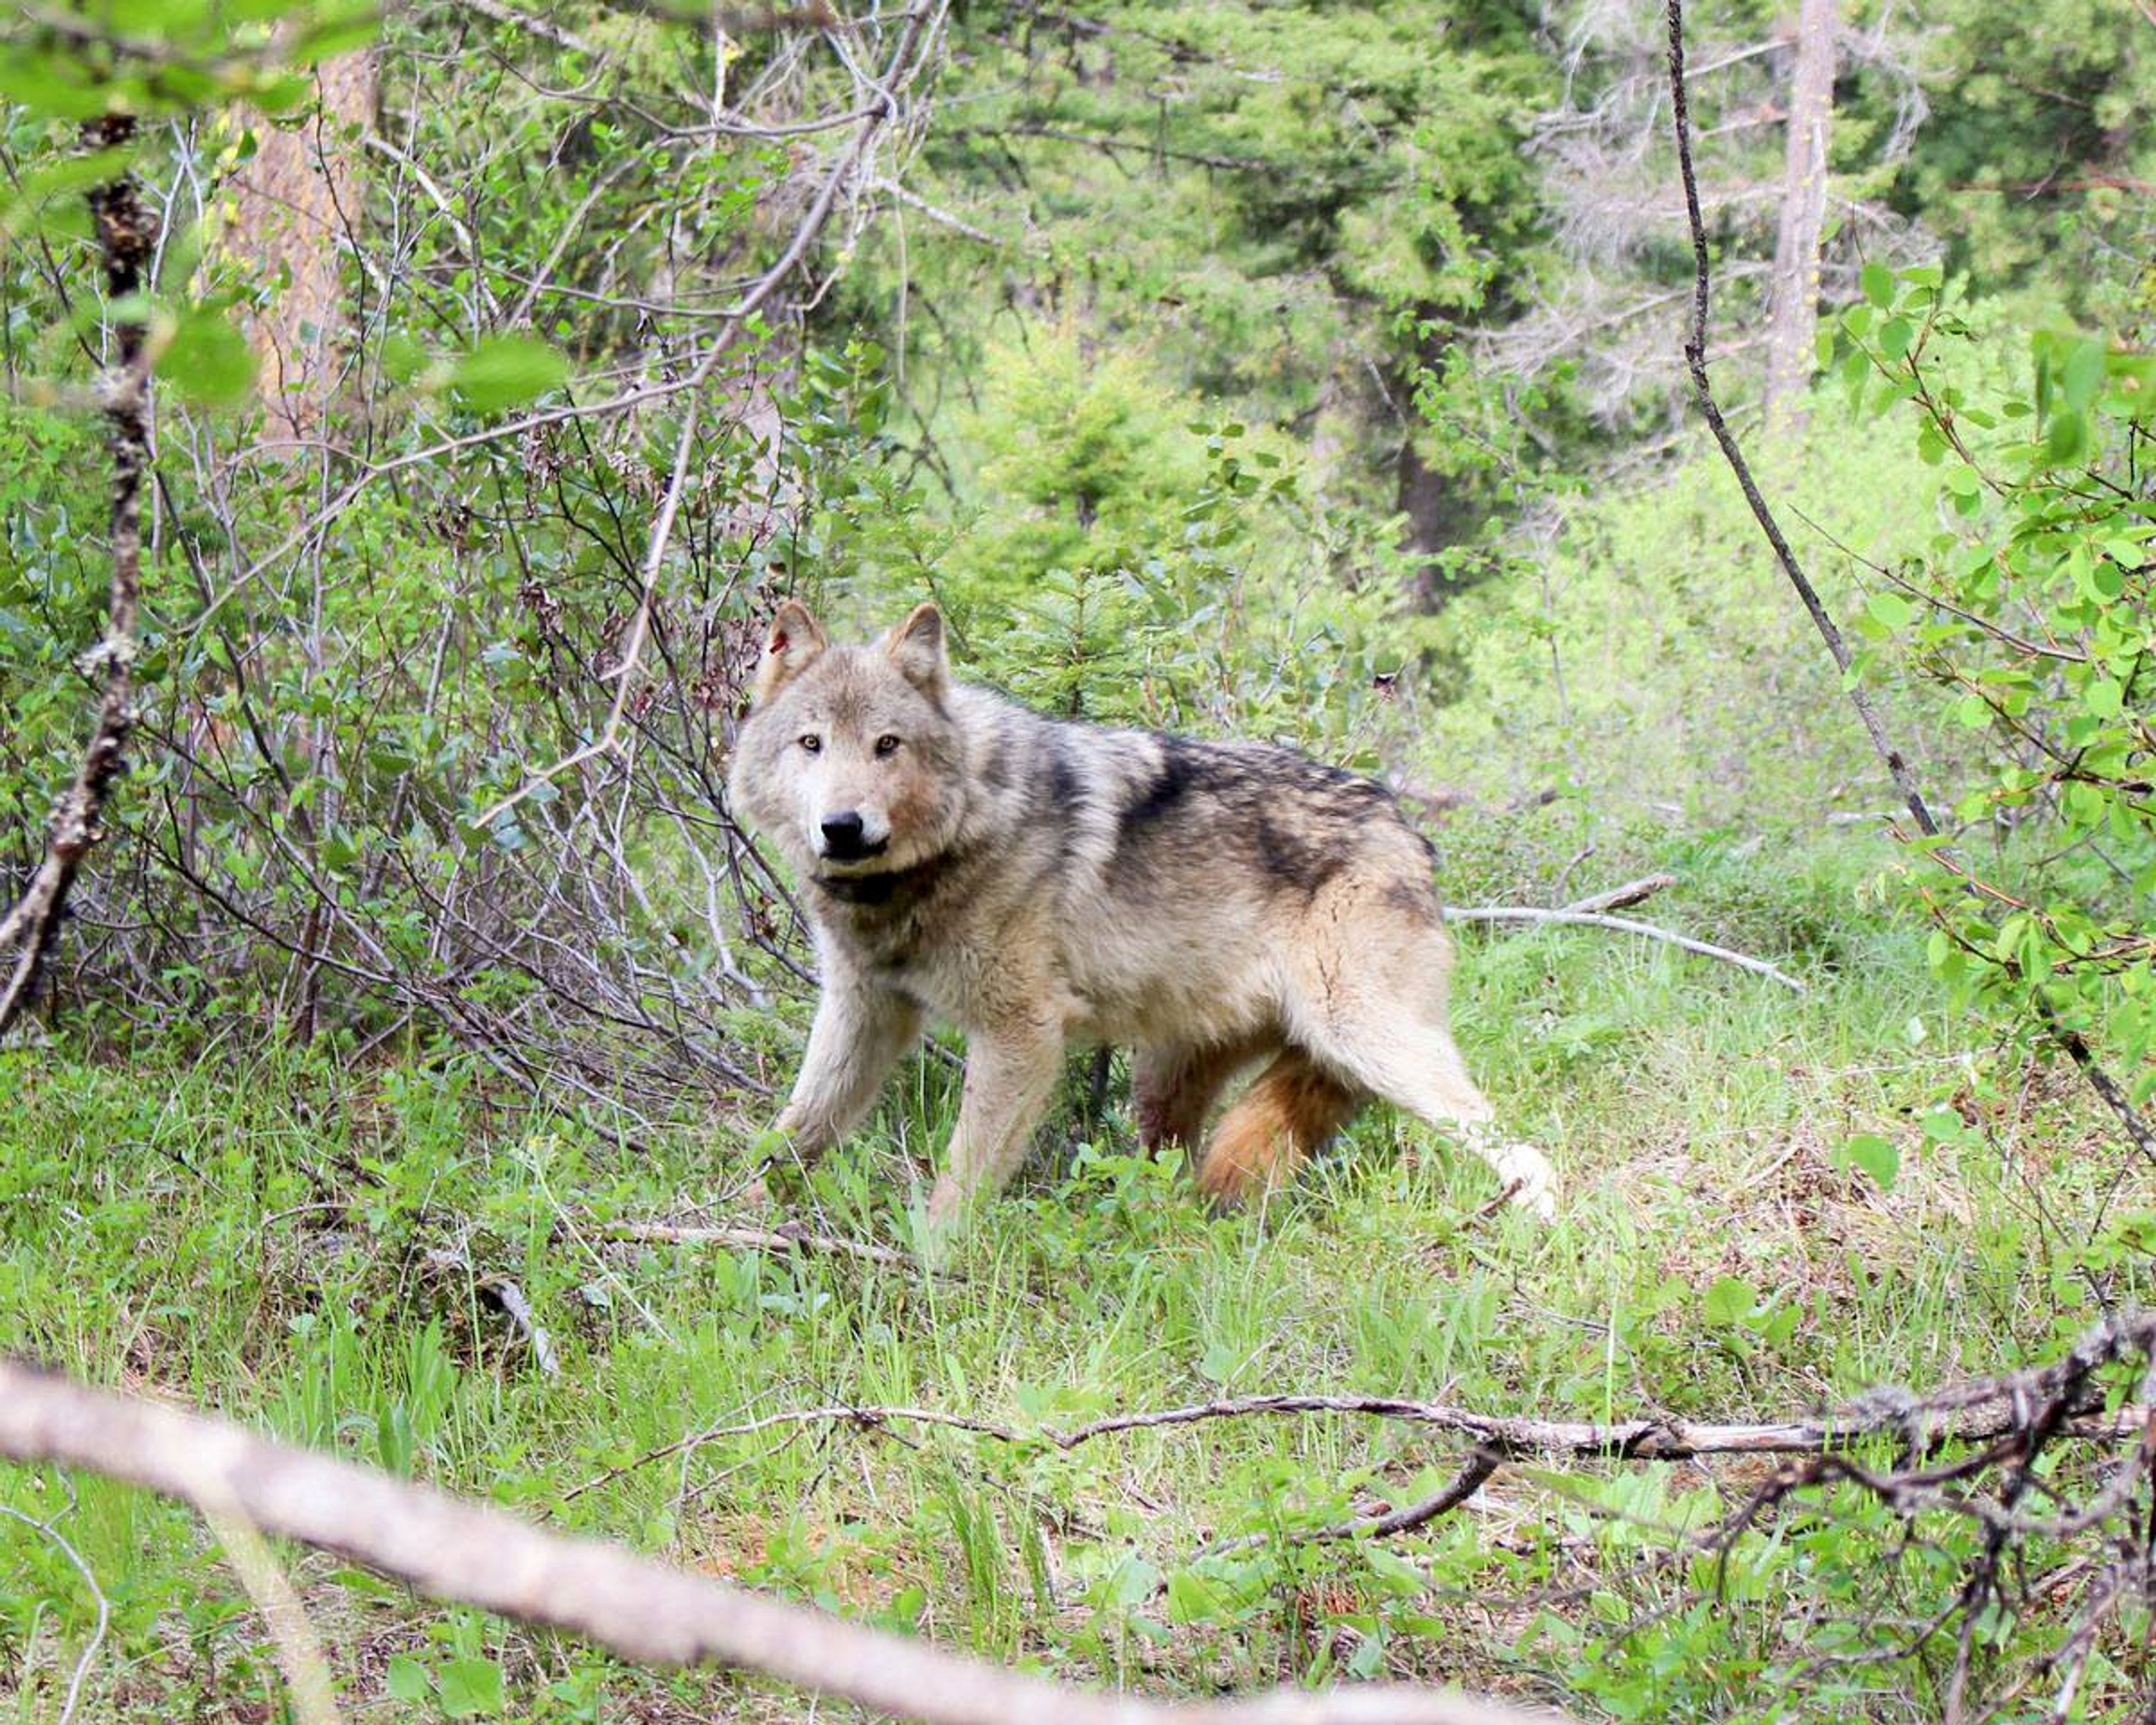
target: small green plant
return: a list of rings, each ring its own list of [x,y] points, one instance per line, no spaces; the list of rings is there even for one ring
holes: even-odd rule
[[[1986,1010],[2022,1048],[2082,1038],[2123,1067],[2137,1104],[2156,1091],[2156,929],[2145,913],[2156,873],[2156,741],[2147,719],[2156,640],[2156,531],[2139,493],[2156,417],[2156,357],[2099,336],[2042,330],[2031,337],[2023,381],[1971,380],[1964,358],[1979,333],[1948,297],[1938,269],[1871,270],[1865,275],[1866,301],[1844,312],[1834,345],[1853,413],[1913,415],[1917,452],[1935,473],[1940,522],[1921,555],[1873,571],[1876,582],[1855,626],[1870,642],[1866,673],[1902,667],[1948,692],[1955,720],[1988,744],[1978,774],[1953,805],[1961,833],[1918,843],[1913,880],[1933,923],[1930,962],[1964,999]]]

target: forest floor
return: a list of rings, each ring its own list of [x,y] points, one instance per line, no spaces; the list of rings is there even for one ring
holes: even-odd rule
[[[2020,1065],[1988,1086],[1970,1081],[1969,1031],[1925,975],[1922,928],[1876,888],[1894,854],[1885,839],[1851,832],[1808,847],[1688,845],[1635,856],[1681,880],[1640,912],[1773,959],[1806,980],[1803,995],[1716,963],[1601,931],[1465,929],[1455,1018],[1464,1050],[1511,1126],[1548,1147],[1564,1185],[1555,1225],[1491,1207],[1491,1176],[1383,1109],[1261,1214],[1213,1218],[1176,1168],[1132,1155],[1119,1097],[1091,1142],[1047,1152],[933,1274],[909,1261],[610,1240],[625,1220],[724,1220],[711,1201],[741,1181],[755,1120],[721,1118],[628,1145],[491,1089],[468,1061],[404,1056],[350,1071],[235,1024],[96,1052],[80,1042],[0,1055],[0,1351],[238,1420],[725,1576],[1083,1681],[1192,1693],[1387,1672],[1630,1717],[1770,1717],[1758,1686],[1788,1671],[1821,1611],[1819,1555],[1767,1534],[1733,1579],[1642,1560],[1740,1497],[1759,1463],[1506,1465],[1467,1505],[1407,1538],[1310,1543],[1297,1533],[1431,1491],[1460,1466],[1461,1440],[1409,1424],[1332,1414],[1252,1416],[1111,1435],[1068,1450],[917,1422],[780,1415],[883,1404],[948,1412],[1027,1433],[1107,1414],[1268,1392],[1368,1392],[1554,1419],[1771,1418],[1823,1409],[1876,1384],[1919,1387],[2054,1355],[2133,1274],[2092,1267],[2083,1246],[2156,1203],[2062,1068]],[[439,1609],[319,1553],[285,1553],[357,1719],[805,1717],[806,1700],[721,1674],[642,1673],[474,1612]],[[0,1469],[0,1507],[54,1523],[104,1587],[113,1621],[89,1681],[95,1719],[275,1719],[284,1706],[266,1641],[214,1543],[187,1513],[119,1486]],[[904,1250],[956,1086],[947,1062],[910,1065],[870,1132],[818,1173],[815,1228]],[[91,1596],[56,1544],[0,1514],[0,1715],[49,1720],[93,1619]],[[511,1281],[549,1337],[546,1360],[485,1291]]]

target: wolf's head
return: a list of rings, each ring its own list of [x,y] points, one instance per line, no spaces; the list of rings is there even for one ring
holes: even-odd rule
[[[728,788],[735,811],[752,826],[772,839],[799,869],[827,879],[896,873],[935,858],[954,842],[965,812],[963,739],[948,710],[950,680],[942,618],[933,605],[921,604],[898,627],[868,645],[833,645],[805,606],[788,600],[773,618],[753,686],[751,713],[741,728]]]

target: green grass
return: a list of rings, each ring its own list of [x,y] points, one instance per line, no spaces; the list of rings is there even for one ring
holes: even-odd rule
[[[1431,1487],[1457,1465],[1458,1444],[1412,1427],[1345,1418],[1252,1419],[1109,1437],[1068,1452],[927,1427],[778,1426],[636,1466],[692,1430],[829,1403],[942,1408],[1018,1427],[1264,1389],[1370,1391],[1568,1418],[1795,1413],[1885,1382],[1919,1387],[2046,1353],[2112,1300],[2146,1291],[2139,1260],[2090,1255],[2112,1221],[2156,1202],[2059,1071],[1970,1078],[1969,1033],[1923,978],[1920,933],[1870,902],[1884,847],[1854,838],[1804,853],[1695,846],[1675,858],[1687,880],[1649,912],[1794,966],[1812,983],[1803,998],[1729,968],[1599,932],[1465,932],[1455,1014],[1463,1048],[1511,1124],[1548,1147],[1565,1183],[1558,1223],[1483,1214],[1490,1176],[1383,1110],[1262,1214],[1211,1219],[1177,1171],[1132,1156],[1119,1110],[1091,1145],[1048,1153],[954,1252],[947,1276],[850,1260],[607,1243],[610,1219],[686,1215],[738,1179],[754,1117],[680,1127],[634,1147],[488,1089],[463,1061],[405,1057],[356,1072],[261,1040],[0,1055],[0,1344],[97,1382],[180,1400],[706,1570],[1081,1680],[1183,1692],[1389,1671],[1650,1717],[1780,1717],[1757,1682],[1835,1558],[1777,1541],[1736,1568],[1718,1609],[1620,1632],[1683,1576],[1622,1579],[1652,1522],[1695,1522],[1726,1503],[1702,1468],[1507,1467],[1468,1508],[1391,1545],[1296,1546],[1285,1535]],[[214,1545],[185,1512],[100,1481],[0,1469],[0,1504],[58,1523],[111,1598],[115,1628],[94,1680],[96,1718],[261,1718],[282,1703],[267,1645]],[[726,1676],[644,1674],[473,1613],[438,1610],[315,1553],[285,1553],[360,1719],[430,1719],[483,1702],[495,1669],[516,1718],[797,1717],[798,1700]],[[874,1130],[818,1171],[811,1202],[827,1231],[903,1243],[956,1092],[948,1068],[924,1060],[894,1086]],[[92,1617],[88,1594],[54,1545],[0,1517],[0,1717],[47,1720]],[[429,1250],[519,1283],[559,1349],[552,1378],[460,1271]],[[1901,1175],[1885,1193],[1839,1153],[1860,1132],[1897,1146]],[[1937,1144],[1917,1125],[1943,1103],[1974,1124]],[[1200,1553],[1251,1532],[1269,1539],[1222,1557]],[[1464,867],[1495,875],[1466,834]]]

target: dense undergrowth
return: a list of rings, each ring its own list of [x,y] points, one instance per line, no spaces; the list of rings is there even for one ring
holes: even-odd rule
[[[1728,1508],[1757,1476],[1750,1464],[1510,1465],[1469,1506],[1410,1537],[1317,1545],[1294,1538],[1373,1502],[1408,1502],[1457,1467],[1459,1445],[1410,1425],[1335,1415],[1257,1418],[1113,1436],[1070,1452],[931,1426],[771,1420],[792,1410],[889,1404],[1029,1429],[1106,1413],[1265,1391],[1368,1391],[1553,1418],[1773,1417],[2050,1355],[2106,1305],[2147,1292],[2138,1239],[2156,1188],[2098,1137],[2068,1075],[2038,1066],[1980,1091],[1966,1082],[1972,1030],[1922,976],[1917,937],[1878,901],[1888,842],[1847,832],[1642,841],[1607,860],[1677,872],[1658,913],[1783,963],[1807,993],[1599,931],[1466,932],[1457,1016],[1463,1047],[1512,1122],[1548,1147],[1565,1184],[1553,1228],[1487,1209],[1487,1174],[1381,1110],[1263,1214],[1209,1217],[1177,1168],[1136,1157],[1119,1106],[1088,1136],[1064,1112],[1027,1176],[937,1274],[844,1258],[609,1242],[610,1223],[723,1215],[760,1108],[741,1101],[632,1144],[507,1094],[466,1058],[411,1043],[352,1065],[231,1026],[107,1045],[85,1032],[0,1062],[0,1345],[100,1382],[223,1410],[250,1425],[739,1579],[1074,1677],[1174,1692],[1382,1672],[1461,1681],[1625,1717],[1768,1718],[1845,1703],[1902,1717],[1873,1666],[1807,1671],[1882,1574],[1895,1527],[1856,1512],[1761,1528],[1716,1574],[1651,1555]],[[471,1612],[437,1610],[318,1554],[292,1553],[293,1574],[361,1717],[668,1718],[794,1712],[729,1679],[641,1674]],[[92,1682],[100,1718],[274,1717],[280,1686],[252,1610],[190,1515],[97,1481],[13,1472],[0,1504],[60,1531],[107,1594],[113,1624]],[[869,1133],[819,1170],[811,1201],[829,1234],[907,1245],[930,1158],[955,1104],[953,1075],[927,1059],[907,1067]],[[0,1530],[0,1660],[18,1717],[48,1717],[95,1607],[57,1548],[11,1517]],[[1562,840],[1543,810],[1445,829],[1454,896],[1552,889]],[[507,1277],[549,1337],[552,1373],[487,1291]],[[1925,1659],[1882,1668],[1922,1714]],[[1891,1166],[1846,1151],[1866,1137],[1892,1147]],[[751,1428],[675,1451],[709,1427]]]

